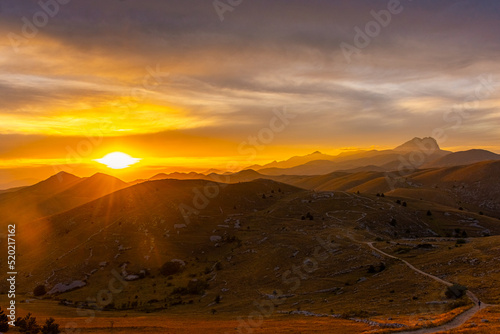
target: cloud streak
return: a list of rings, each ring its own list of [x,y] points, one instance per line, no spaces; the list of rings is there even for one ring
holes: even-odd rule
[[[7,0],[2,3],[0,30],[0,133],[13,139],[23,135],[38,135],[46,137],[84,136],[88,131],[96,133],[101,122],[114,124],[102,134],[111,138],[130,136],[128,142],[133,142],[136,135],[151,135],[168,132],[238,143],[243,133],[252,133],[264,125],[275,107],[286,105],[301,120],[277,141],[275,145],[332,148],[345,146],[396,145],[412,136],[424,136],[443,123],[443,114],[474,91],[479,75],[491,75],[500,81],[500,43],[496,32],[500,30],[500,4],[496,1],[401,1],[404,9],[350,64],[346,62],[339,45],[353,40],[356,26],[361,27],[372,19],[370,12],[387,8],[388,1],[247,1],[228,14],[224,21],[220,21],[210,1],[73,1],[61,7],[59,13],[31,39],[15,52],[8,37],[9,33],[22,34],[23,17],[30,19],[40,8],[36,2]],[[498,120],[500,92],[496,89],[463,125],[449,134],[447,146],[465,145],[464,141],[479,146],[499,141],[497,129],[488,125]],[[157,84],[143,86],[149,69],[161,67],[161,79]]]

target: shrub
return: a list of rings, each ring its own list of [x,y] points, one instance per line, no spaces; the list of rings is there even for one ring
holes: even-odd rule
[[[34,296],[42,296],[46,294],[47,293],[46,290],[45,285],[39,285],[37,286],[36,286],[33,292]]]
[[[427,211],[427,216],[432,216],[432,214],[430,210]]]
[[[222,269],[222,264],[219,260],[217,263],[216,261],[215,268],[217,271],[223,270]]]
[[[6,314],[4,314],[4,311],[0,309],[0,332],[7,332],[9,329],[9,323],[8,325],[9,320]]]
[[[19,332],[29,334],[38,334],[41,328],[36,322],[36,318],[35,317],[31,317],[31,313],[28,313],[24,318],[18,317],[15,323],[16,327],[18,327],[19,331]]]
[[[345,319],[356,318],[366,318],[370,317],[370,313],[364,310],[352,310],[342,314],[341,317]]]
[[[206,288],[208,288],[208,284],[204,281],[195,279],[191,280],[190,280],[187,286],[187,293],[192,294],[199,295],[203,295],[204,293]]]
[[[445,294],[447,298],[452,298],[456,299],[460,298],[464,295],[467,290],[467,287],[466,287],[456,283],[451,286],[447,287]]]
[[[181,271],[182,267],[181,263],[169,261],[170,262],[166,262],[160,269],[160,273],[164,275],[165,276],[170,276],[178,273]]]
[[[464,239],[458,239],[456,242],[456,244],[465,244],[466,242],[466,240]]]
[[[48,318],[50,319],[47,319],[44,325],[41,330],[43,334],[58,334],[61,332],[59,328],[59,324],[55,323],[55,320],[52,318]]]

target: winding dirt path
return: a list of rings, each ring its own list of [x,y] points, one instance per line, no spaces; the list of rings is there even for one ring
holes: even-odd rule
[[[450,330],[459,327],[466,322],[476,314],[480,309],[478,305],[479,300],[477,296],[469,290],[467,290],[466,294],[471,301],[476,305],[468,310],[455,317],[454,319],[447,323],[437,327],[397,332],[399,334],[429,334],[444,331]],[[453,284],[440,278],[433,275],[427,273],[415,267],[407,261],[398,257],[393,256],[384,252],[373,245],[373,242],[363,242],[375,251],[387,257],[401,261],[407,265],[411,269],[416,272],[420,274],[428,277],[438,282],[447,286],[452,286]],[[482,303],[483,308],[496,305],[486,304]],[[360,243],[360,242],[356,240],[351,237],[351,240]]]

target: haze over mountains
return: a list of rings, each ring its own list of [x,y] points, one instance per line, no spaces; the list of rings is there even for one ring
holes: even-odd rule
[[[121,189],[143,182],[166,179],[199,179],[227,183],[247,182],[259,179],[269,179],[305,189],[319,191],[337,191],[358,192],[371,194],[382,193],[403,195],[407,197],[418,198],[430,196],[437,202],[458,207],[463,203],[468,203],[474,208],[492,211],[500,209],[499,193],[496,186],[499,174],[500,155],[484,150],[475,149],[461,152],[452,152],[441,150],[433,138],[415,138],[391,150],[378,150],[350,152],[332,156],[317,152],[304,156],[296,156],[285,161],[275,162],[262,166],[256,165],[236,173],[160,173],[146,180],[138,180],[128,183],[106,174],[98,173],[90,177],[82,178],[65,172],[61,172],[32,186],[8,189],[0,192],[0,211],[7,220],[15,221],[27,221],[65,211]]]
[[[402,263],[381,257],[356,240],[387,240],[387,246],[395,252],[408,252],[413,261],[431,255],[435,258],[425,262],[445,277],[452,275],[460,282],[467,279],[468,286],[489,302],[500,302],[494,288],[483,289],[483,280],[461,276],[439,262],[460,259],[460,272],[467,273],[467,257],[460,250],[452,251],[457,238],[477,239],[471,247],[480,247],[485,262],[475,267],[475,271],[488,276],[495,287],[500,281],[490,264],[496,262],[494,245],[500,233],[500,156],[480,149],[454,153],[441,150],[432,138],[416,138],[392,150],[355,152],[333,156],[316,153],[233,173],[160,173],[148,179],[126,183],[112,176],[99,173],[83,178],[64,172],[33,185],[0,193],[0,211],[3,226],[17,223],[18,270],[24,274],[18,277],[21,294],[31,295],[34,288],[41,284],[45,286],[49,300],[53,298],[63,305],[84,309],[96,307],[86,298],[98,294],[109,282],[111,274],[127,282],[127,290],[115,297],[107,309],[119,312],[173,312],[237,314],[252,312],[254,300],[272,300],[278,291],[284,290],[279,312],[301,312],[350,317],[422,313],[446,313],[451,306],[438,284],[408,272]],[[301,274],[293,271],[299,265],[306,266],[312,259],[318,263],[314,270]],[[179,270],[165,273],[165,269],[173,266]],[[2,281],[0,290],[5,292],[6,286]]]

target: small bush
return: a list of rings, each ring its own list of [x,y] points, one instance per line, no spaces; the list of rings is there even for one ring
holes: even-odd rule
[[[447,289],[445,293],[446,297],[449,298],[457,299],[463,297],[467,290],[467,287],[463,286],[459,284],[454,284],[451,286],[447,287]]]
[[[18,327],[19,331],[19,332],[29,334],[35,334],[39,333],[41,328],[40,327],[36,322],[36,318],[35,317],[31,317],[31,313],[28,313],[24,318],[18,317],[15,323],[16,327]]]
[[[458,239],[456,242],[457,245],[462,244],[466,244],[466,240],[464,239]]]
[[[46,290],[45,285],[39,285],[37,286],[36,286],[33,292],[34,296],[42,296],[46,294],[47,293]]]
[[[52,318],[48,318],[50,319],[47,319],[44,325],[41,330],[42,334],[57,334],[61,333],[60,329],[59,328],[59,324],[55,323],[55,320]]]
[[[364,310],[352,310],[342,314],[342,318],[346,319],[355,318],[366,318],[370,317],[370,313]]]
[[[187,291],[189,294],[202,295],[204,294],[206,288],[208,288],[208,284],[204,281],[195,279],[191,280],[190,280],[187,286]]]
[[[0,307],[0,332],[2,332],[3,333],[8,331],[9,329],[9,323],[8,325],[9,320],[6,314],[4,314],[4,312]]]
[[[178,273],[181,271],[182,267],[181,263],[169,261],[170,262],[166,262],[160,269],[160,273],[165,276],[170,276]]]

